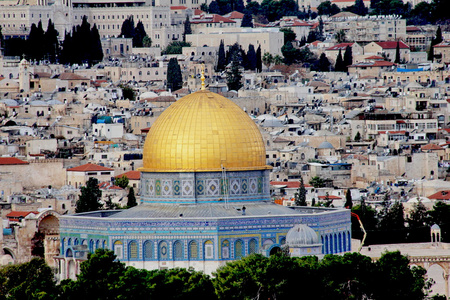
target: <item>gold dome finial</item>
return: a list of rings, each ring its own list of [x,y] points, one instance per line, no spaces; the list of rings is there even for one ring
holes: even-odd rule
[[[201,75],[202,73],[201,80],[201,90],[205,90],[205,79],[204,72],[205,74],[204,69],[205,71],[204,63],[202,63],[202,68]]]

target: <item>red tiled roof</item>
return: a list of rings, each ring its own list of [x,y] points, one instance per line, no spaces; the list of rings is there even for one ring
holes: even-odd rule
[[[141,133],[148,133],[150,129],[150,127],[145,128],[141,129]]]
[[[367,57],[364,59],[369,60],[384,60],[384,59],[383,57],[374,55],[374,56]]]
[[[350,0],[333,0],[330,2],[335,3],[345,3],[347,2],[355,4],[353,3],[356,1]],[[366,2],[370,4],[370,0],[363,0],[363,2]]]
[[[378,45],[384,49],[396,49],[397,45],[397,41],[385,41],[383,42],[374,42]],[[409,46],[403,42],[401,41],[399,41],[399,45],[400,49],[409,49]]]
[[[32,213],[36,215],[40,213],[37,211],[11,211],[10,213],[5,216],[11,221],[20,221],[21,218],[25,218],[27,216]]]
[[[115,178],[122,178],[120,177],[125,176],[130,180],[139,180],[140,178],[141,172],[139,171],[128,171],[128,172],[115,176]]]
[[[378,131],[379,134],[403,134],[403,135],[406,134],[406,131]]]
[[[209,23],[236,23],[236,22],[232,20],[216,14],[211,14],[213,15],[208,14],[204,14],[199,17],[201,18],[193,18],[191,22],[192,24]]]
[[[90,163],[68,169],[66,170],[68,171],[81,172],[96,171],[113,171],[113,169]]]
[[[357,63],[350,66],[348,67],[379,67],[390,66],[394,66],[395,64],[391,62],[385,61],[375,61],[373,62],[369,62]]]
[[[205,13],[205,12],[199,9],[194,9],[194,15],[200,15]]]
[[[74,73],[67,72],[65,73],[60,74],[59,79],[64,80],[90,80],[87,78]]]
[[[438,200],[450,200],[450,190],[443,190],[445,191],[440,191],[436,193],[431,195],[432,196],[428,196],[429,199]]]
[[[0,157],[0,165],[16,165],[29,164],[28,162],[21,160],[17,158],[11,157]]]
[[[342,43],[335,45],[325,50],[329,51],[346,50],[347,46],[351,46],[350,47],[355,43]]]
[[[328,199],[332,200],[343,199],[340,197],[332,195],[328,195],[328,198]],[[319,199],[326,199],[327,197],[327,196],[318,196]]]
[[[421,150],[425,151],[423,150],[443,150],[443,148],[435,144],[428,144],[423,146],[422,145]]]
[[[225,15],[224,16],[224,17],[232,19],[243,19],[244,15],[244,14],[237,11],[233,11]]]
[[[185,6],[171,6],[170,9],[173,10],[184,10],[188,8]]]
[[[124,190],[121,187],[114,185],[110,182],[105,182],[107,181],[103,182],[102,182],[98,184],[99,188],[101,189],[118,190]]]
[[[441,43],[434,46],[436,48],[446,47],[450,47],[450,43],[448,42],[441,42]]]

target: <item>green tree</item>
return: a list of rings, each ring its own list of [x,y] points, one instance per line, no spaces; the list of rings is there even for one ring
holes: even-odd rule
[[[52,269],[45,263],[44,259],[37,258],[33,258],[30,262],[0,267],[0,299],[36,299],[46,300],[55,299],[57,295],[56,285]]]
[[[182,78],[181,69],[176,58],[172,57],[169,61],[167,69],[167,86],[171,91],[175,91],[181,88],[182,88],[183,83]]]
[[[256,53],[256,69],[258,72],[262,72],[262,60],[261,49],[261,45],[258,45],[258,47]]]
[[[186,42],[186,35],[188,34],[192,34],[191,23],[189,19],[189,16],[186,16],[186,19],[184,23],[183,41],[184,42]]]
[[[78,213],[85,212],[94,211],[98,210],[102,208],[102,203],[101,205],[100,200],[102,193],[98,185],[98,181],[96,178],[90,177],[88,181],[86,182],[86,186],[81,186],[81,194],[79,195],[79,199],[76,204],[76,212]]]
[[[385,252],[376,263],[376,272],[373,277],[374,285],[373,294],[374,292],[374,299],[379,299],[420,300],[424,299],[432,283],[425,278],[426,270],[421,267],[409,267],[410,260],[407,257],[402,255],[398,250],[394,252]]]
[[[345,71],[345,68],[341,51],[340,49],[336,60],[335,69],[336,72],[341,72]]]
[[[129,181],[128,177],[126,175],[122,175],[124,176],[115,179],[115,185],[116,185],[124,189],[128,187]]]
[[[134,189],[133,187],[130,187],[129,192],[127,198],[127,207],[129,208],[133,207],[137,205]]]
[[[248,27],[253,28],[253,18],[251,14],[252,13],[247,12],[246,14],[245,12],[241,25],[241,27]]]
[[[418,198],[418,203],[413,205],[413,207],[407,220],[407,221],[409,228],[421,228],[427,225],[428,221],[428,212],[426,208],[422,202]]]
[[[162,54],[182,54],[182,48],[185,47],[190,47],[192,43],[188,42],[178,41],[174,41],[170,43],[169,43],[167,47],[162,51]]]
[[[152,43],[152,40],[151,39],[148,35],[144,37],[143,40],[143,47],[151,47]]]
[[[306,193],[307,193],[306,189],[304,185],[303,177],[301,175],[300,178],[299,183],[300,181],[299,187],[297,191],[294,195],[295,201],[295,205],[300,206],[307,206],[306,197]]]
[[[430,47],[428,54],[428,60],[434,61],[434,46],[441,43],[443,40],[442,31],[440,26],[438,26],[435,37],[432,39]]]
[[[351,6],[344,9],[345,10],[350,11],[356,14],[361,16],[365,16],[368,12],[368,8],[366,8],[364,3],[363,0],[356,0],[354,5]]]
[[[39,21],[37,26],[33,23],[31,26],[29,35],[27,41],[27,51],[26,53],[30,60],[39,60],[43,59],[44,55],[44,49],[42,46],[42,44],[44,40],[44,31],[42,27],[42,23],[43,22]]]
[[[291,42],[291,43],[295,41],[296,37],[296,35],[291,28],[281,28],[280,31],[284,33],[284,44],[285,46],[287,42]]]
[[[228,70],[226,75],[227,81],[228,90],[232,90],[237,91],[243,86],[242,81],[242,74],[240,68],[239,60],[237,55],[233,55],[233,59],[232,60],[230,69]]]
[[[320,56],[318,63],[318,67],[319,71],[324,72],[329,72],[330,70],[331,63],[330,62],[326,56],[325,52],[324,54],[323,52]]]
[[[267,52],[263,54],[262,61],[267,68],[271,67],[270,66],[273,62],[273,57],[271,53]]]
[[[124,275],[126,270],[125,265],[116,259],[117,258],[113,251],[100,248],[95,251],[95,253],[89,253],[87,260],[81,263],[80,268],[80,273],[77,278],[77,281],[66,280],[61,283],[62,295],[62,299],[66,299],[70,300],[75,299],[117,299],[120,294],[120,290],[116,287]]]
[[[358,131],[355,136],[354,139],[354,141],[361,141],[361,135],[359,131]]]
[[[134,19],[132,15],[130,15],[129,17],[122,22],[120,36],[126,38],[133,38],[135,35],[135,28]]]
[[[284,62],[286,65],[290,65],[298,62],[299,60],[300,54],[300,50],[294,47],[290,41],[287,41],[285,45],[282,46],[281,51],[284,57]]]
[[[348,71],[348,66],[352,65],[353,63],[353,59],[352,48],[349,46],[347,46],[345,51],[344,54],[344,59],[343,57],[344,63],[345,71]]]
[[[46,32],[44,34],[44,52],[48,60],[53,63],[56,62],[56,58],[59,53],[59,49],[58,32],[55,28],[54,23],[49,18]]]
[[[441,201],[437,201],[434,205],[432,210],[429,211],[429,216],[430,216],[428,225],[431,225],[436,224],[440,226],[441,230],[442,240],[447,243],[450,239],[450,205],[446,204],[445,203]]]
[[[342,43],[346,42],[346,34],[344,30],[342,29],[338,31],[335,34],[335,38],[337,43]]]
[[[320,188],[325,187],[325,183],[323,179],[324,178],[318,177],[320,176],[315,176],[310,179],[309,184],[313,186],[315,188]]]
[[[400,45],[399,41],[397,41],[396,50],[395,58],[394,63],[399,64],[401,60],[400,55]]]
[[[340,12],[341,11],[339,7],[335,4],[333,3],[332,5],[331,1],[323,1],[317,8],[319,16],[320,15],[325,15],[329,16],[334,15]]]
[[[138,22],[134,30],[133,43],[133,47],[142,47],[144,46],[143,43],[144,38],[147,37],[147,33],[146,32],[143,24],[142,21],[138,21]]]
[[[216,72],[221,72],[225,70],[226,64],[225,50],[224,46],[224,42],[222,39],[219,46],[218,54],[218,58],[216,68]]]
[[[277,55],[273,56],[273,60],[272,60],[274,65],[281,65],[283,63],[283,59],[280,55],[276,54]]]
[[[119,86],[122,90],[122,94],[124,99],[126,99],[134,101],[136,96],[136,94],[133,88],[127,85],[124,85],[120,84]]]
[[[346,201],[344,205],[344,207],[348,209],[352,209],[353,205],[351,191],[350,189],[347,189],[346,196]]]
[[[248,69],[253,71],[256,70],[257,66],[257,58],[254,46],[255,45],[249,44],[249,47],[247,53]]]

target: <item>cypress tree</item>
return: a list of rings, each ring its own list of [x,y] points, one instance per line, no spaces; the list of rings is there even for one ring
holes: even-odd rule
[[[335,69],[336,72],[341,72],[345,71],[345,68],[342,56],[341,49],[340,49],[336,60]]]
[[[100,37],[96,24],[94,24],[91,30],[91,46],[92,48],[91,53],[91,57],[92,61],[98,62],[102,61],[103,57],[103,52]]]
[[[262,59],[261,46],[259,45],[256,52],[256,68],[258,72],[261,72],[262,70]]]
[[[397,41],[396,50],[395,58],[394,63],[399,64],[401,59],[400,58],[400,45],[399,41]]]
[[[184,23],[184,24],[183,41],[186,42],[186,35],[188,34],[192,34],[191,24],[188,16],[186,16],[186,19]]]
[[[325,53],[322,53],[320,56],[318,64],[318,67],[319,71],[325,72],[329,72],[330,70],[330,65],[331,65]]]
[[[181,88],[183,83],[182,78],[181,69],[176,58],[171,58],[168,65],[167,72],[167,86],[171,91],[175,91]]]
[[[251,44],[249,44],[248,52],[247,53],[248,69],[252,70],[253,72],[257,67],[257,58],[255,50],[253,45]]]
[[[343,57],[344,65],[344,71],[347,72],[348,70],[348,66],[352,65],[353,63],[352,48],[349,46],[347,46],[345,51],[344,54],[344,59]]]
[[[242,76],[241,72],[239,68],[239,59],[237,55],[234,55],[232,59],[231,66],[231,67],[227,72],[227,82],[228,90],[232,90],[237,91],[242,87],[241,79],[242,81]]]
[[[56,60],[56,56],[59,52],[58,33],[54,26],[54,23],[49,19],[48,23],[47,30],[44,35],[44,47],[45,53],[47,56],[50,62],[54,63]]]
[[[125,19],[123,23],[122,23],[120,36],[122,36],[126,38],[133,38],[135,34],[134,29],[135,31],[134,19],[132,15]]]
[[[253,28],[252,16],[251,14],[247,12],[244,16],[242,20],[241,27],[249,27]]]
[[[220,72],[225,70],[226,64],[225,50],[224,46],[224,42],[225,41],[221,40],[218,53],[218,58],[216,68],[216,72]]]
[[[137,205],[136,199],[133,187],[130,187],[129,192],[127,198],[127,207],[129,208],[133,207]]]
[[[143,47],[143,43],[144,37],[148,36],[143,25],[142,21],[139,21],[136,26],[134,30],[133,43],[133,47]]]

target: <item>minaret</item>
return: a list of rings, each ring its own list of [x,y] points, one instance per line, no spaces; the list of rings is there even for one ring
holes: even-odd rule
[[[28,93],[30,90],[30,79],[29,66],[30,68],[28,61],[24,58],[20,61],[19,68],[19,82],[20,92]]]

